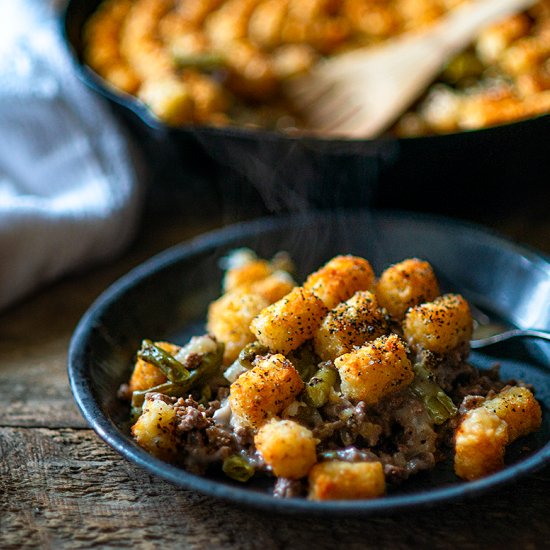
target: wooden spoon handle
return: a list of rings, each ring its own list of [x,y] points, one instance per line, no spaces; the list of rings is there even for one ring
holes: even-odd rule
[[[442,43],[455,50],[465,47],[470,43],[475,35],[484,27],[499,20],[528,8],[535,3],[535,0],[476,0],[456,9],[434,27],[434,32]]]

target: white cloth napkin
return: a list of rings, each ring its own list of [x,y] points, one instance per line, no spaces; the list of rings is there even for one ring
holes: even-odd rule
[[[129,143],[103,103],[91,94],[75,76],[73,66],[63,43],[54,11],[44,0],[0,0],[0,309],[20,298],[40,285],[70,271],[113,256],[129,241],[136,224],[141,195]]]

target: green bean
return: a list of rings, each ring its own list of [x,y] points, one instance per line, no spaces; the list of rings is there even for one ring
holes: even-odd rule
[[[313,428],[319,424],[323,421],[321,416],[319,412],[316,408],[305,403],[303,403],[298,409],[297,413],[291,418],[307,427]]]
[[[450,398],[433,379],[433,374],[423,365],[418,363],[413,366],[415,377],[410,386],[411,391],[422,400],[430,416],[435,424],[441,424],[457,414],[457,409],[453,402]]]
[[[442,72],[442,79],[451,84],[459,84],[468,79],[479,76],[483,71],[484,67],[473,51],[466,51],[451,59]]]
[[[253,367],[252,363],[257,355],[264,355],[269,352],[268,348],[256,341],[246,345],[240,352],[237,360],[243,368],[249,370]]]
[[[143,340],[141,348],[137,354],[140,359],[152,364],[160,369],[170,381],[176,383],[184,381],[190,377],[190,372],[184,365],[169,353],[162,349],[151,341],[152,340]]]
[[[300,375],[303,381],[308,381],[316,372],[319,359],[315,354],[310,343],[306,343],[287,355],[287,357],[292,363]]]
[[[221,370],[224,350],[224,344],[219,342],[215,351],[204,354],[198,367],[192,371],[191,371],[189,380],[187,381],[189,384],[189,390],[191,387],[195,387],[201,383],[206,383],[213,377],[219,374]]]
[[[175,64],[180,68],[194,68],[206,71],[222,67],[226,65],[224,57],[220,54],[207,52],[191,54],[176,51],[173,52],[173,59]]]
[[[200,393],[200,403],[205,404],[206,404],[211,400],[212,396],[212,392],[211,388],[209,384],[206,384],[201,388]]]
[[[305,390],[305,399],[307,404],[316,408],[320,408],[326,404],[329,398],[330,392],[337,380],[337,374],[334,368],[327,366],[322,366],[310,380],[306,385]]]
[[[162,384],[161,384],[145,390],[135,391],[132,394],[131,407],[137,409],[141,409],[145,399],[145,395],[148,393],[159,393],[173,397],[180,396],[185,392],[185,388],[183,384],[178,384],[171,382],[167,382]]]
[[[203,355],[197,368],[190,372],[188,378],[180,382],[174,382],[170,381],[148,389],[140,391],[134,391],[132,395],[132,407],[137,409],[142,407],[146,393],[157,392],[166,395],[176,397],[182,396],[186,393],[199,386],[206,383],[214,376],[218,374],[221,368],[224,348],[223,344],[218,343],[216,350]]]
[[[223,472],[229,477],[240,482],[246,482],[253,476],[255,472],[254,468],[248,459],[241,455],[235,454],[226,458],[223,463],[222,468]]]

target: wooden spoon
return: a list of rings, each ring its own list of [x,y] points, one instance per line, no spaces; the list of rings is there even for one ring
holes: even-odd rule
[[[457,8],[425,30],[401,36],[380,46],[360,49],[331,58],[318,64],[309,73],[294,78],[286,82],[284,91],[292,102],[304,115],[309,129],[331,137],[370,138],[385,130],[427,88],[451,57],[469,45],[482,28],[505,17],[523,10],[533,4],[535,0],[477,0]]]

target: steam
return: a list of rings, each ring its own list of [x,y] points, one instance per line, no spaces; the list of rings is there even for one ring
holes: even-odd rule
[[[267,213],[272,214],[291,213],[298,214],[321,208],[325,209],[366,206],[371,204],[379,183],[381,174],[386,166],[394,162],[398,153],[398,142],[394,140],[358,141],[342,141],[296,138],[264,131],[237,131],[230,129],[223,131],[203,133],[196,131],[195,136],[206,152],[216,163],[225,168],[220,182],[223,199],[223,191],[248,185],[256,191]]]

